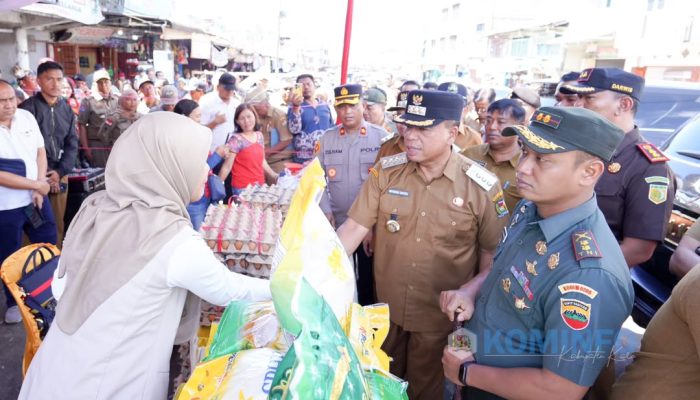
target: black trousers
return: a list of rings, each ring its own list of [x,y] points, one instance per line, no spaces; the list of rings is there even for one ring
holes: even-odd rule
[[[358,296],[358,303],[363,306],[377,303],[376,302],[376,298],[375,285],[373,273],[373,257],[368,256],[365,252],[361,244],[354,254],[353,258],[354,262]]]

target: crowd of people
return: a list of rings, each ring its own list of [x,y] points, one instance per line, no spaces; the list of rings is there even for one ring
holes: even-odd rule
[[[492,89],[472,90],[454,81],[429,86],[406,80],[399,89],[394,105],[382,88],[348,84],[336,86],[331,103],[318,98],[313,74],[301,74],[287,94],[287,111],[272,105],[264,83],[238,94],[235,76],[223,72],[207,93],[207,83],[169,85],[147,74],[132,83],[121,79],[117,91],[107,70],[98,69],[87,79],[65,77],[62,66],[50,60],[38,65],[33,95],[20,103],[13,86],[0,81],[0,260],[20,248],[24,232],[31,242],[63,243],[58,316],[28,373],[20,398],[55,398],[55,382],[105,397],[144,397],[139,391],[148,386],[153,398],[162,398],[169,350],[192,335],[182,311],[191,304],[187,291],[218,305],[236,298],[269,298],[266,283],[230,275],[196,236],[210,202],[235,196],[247,186],[273,183],[293,166],[319,159],[328,180],[320,205],[355,265],[359,303],[388,303],[392,322],[384,348],[393,359],[390,372],[407,381],[411,399],[582,398],[594,388],[610,357],[620,359],[615,341],[635,299],[629,270],[650,258],[665,236],[676,185],[663,153],[641,137],[634,121],[645,79],[616,68],[594,68],[564,75],[556,90],[557,105],[543,108],[536,92],[521,86],[500,100]],[[599,389],[617,399],[653,394],[681,398],[700,389],[697,335],[700,330],[691,308],[700,276],[696,226],[682,240],[671,267],[683,280],[646,330],[639,355],[614,386]],[[79,153],[93,167],[106,167],[107,190],[89,197],[62,240],[68,174],[80,161]],[[448,335],[461,323],[476,339],[469,351],[445,347]],[[11,295],[7,293],[6,323],[21,321]],[[155,278],[151,293],[139,293],[140,286]],[[30,213],[38,214],[45,222],[34,227]],[[119,335],[103,335],[116,325],[122,327]],[[90,357],[67,350],[85,347]],[[89,371],[120,371],[104,377]],[[682,367],[683,376],[663,374]],[[23,170],[7,160],[22,159]],[[133,349],[114,356],[120,346]],[[159,349],[147,348],[158,337]],[[153,352],[147,363],[137,359]],[[67,362],[80,368],[60,369]],[[132,315],[122,310],[145,310]]]

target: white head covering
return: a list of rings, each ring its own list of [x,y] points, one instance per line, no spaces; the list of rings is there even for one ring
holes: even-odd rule
[[[191,224],[186,208],[208,168],[206,160],[211,141],[211,131],[188,118],[174,113],[158,112],[144,116],[133,123],[115,143],[106,166],[106,190],[93,194],[85,200],[66,235],[61,258],[59,276],[69,274],[66,288],[58,304],[56,320],[62,331],[71,335],[89,318],[96,308],[137,274],[178,231]]]

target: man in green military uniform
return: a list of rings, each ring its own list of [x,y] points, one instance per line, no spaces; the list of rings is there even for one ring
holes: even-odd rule
[[[105,167],[109,148],[109,144],[102,141],[98,133],[107,115],[115,111],[118,105],[118,100],[116,96],[112,94],[112,89],[111,78],[106,70],[98,70],[94,72],[93,80],[97,83],[97,92],[94,92],[91,97],[82,100],[78,117],[80,144],[84,151],[85,156],[93,167]]]
[[[137,92],[132,89],[125,89],[119,98],[117,110],[106,115],[105,119],[100,128],[97,135],[103,143],[106,143],[108,147],[112,147],[116,141],[140,115],[137,111],[139,100]],[[107,158],[109,153],[108,151]]]
[[[392,115],[386,111],[387,99],[386,93],[381,88],[373,87],[363,92],[362,97],[364,109],[363,114],[364,119],[368,122],[383,128],[386,132],[382,137],[389,137],[398,134],[397,124],[392,119]]]
[[[444,371],[449,380],[465,387],[462,392],[470,399],[518,398],[529,399],[554,398],[582,398],[593,384],[607,361],[620,328],[632,309],[634,295],[630,275],[623,255],[596,202],[594,187],[623,137],[622,131],[595,113],[581,108],[541,107],[534,115],[529,126],[519,125],[504,129],[504,135],[518,135],[524,143],[523,154],[517,169],[517,186],[524,198],[517,206],[495,253],[492,269],[485,270],[458,290],[441,293],[441,308],[451,319],[468,320],[466,328],[475,336],[469,351],[457,351],[446,347],[443,356]]]

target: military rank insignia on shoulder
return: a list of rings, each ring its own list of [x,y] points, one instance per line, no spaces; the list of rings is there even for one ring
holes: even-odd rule
[[[484,168],[473,162],[465,171],[466,175],[474,181],[481,187],[485,190],[488,191],[498,182],[498,178],[493,174]]]
[[[408,160],[405,152],[394,155],[380,158],[380,163],[383,169],[386,169],[400,165],[407,164]]]
[[[573,232],[572,237],[572,243],[575,255],[577,261],[588,258],[602,258],[602,255],[592,231],[588,230],[578,230]]]
[[[662,153],[656,146],[650,143],[641,143],[636,146],[646,158],[652,163],[656,163],[669,161],[669,158]]]

